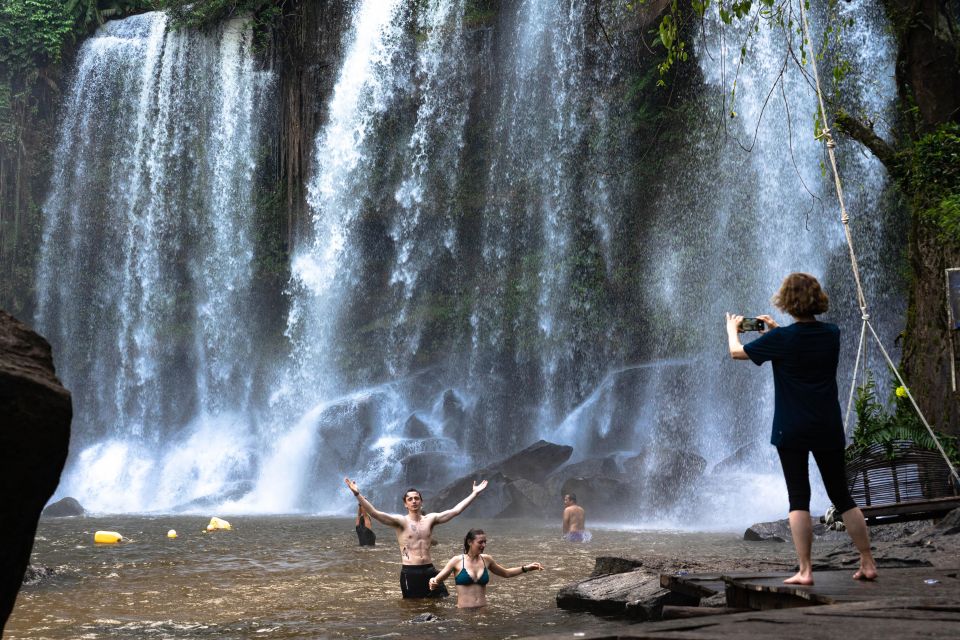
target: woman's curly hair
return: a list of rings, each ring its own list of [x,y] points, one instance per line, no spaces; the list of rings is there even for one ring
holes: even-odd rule
[[[792,273],[785,278],[779,290],[772,298],[772,303],[778,308],[794,317],[822,314],[829,309],[829,299],[823,291],[819,282],[813,275],[799,273]]]

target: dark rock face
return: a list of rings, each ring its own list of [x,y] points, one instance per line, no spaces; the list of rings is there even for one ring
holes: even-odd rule
[[[776,458],[773,447],[765,443],[755,442],[740,447],[732,454],[719,462],[712,468],[711,473],[715,474],[745,472],[772,472],[777,470]]]
[[[407,420],[404,426],[403,436],[407,438],[429,438],[433,435],[430,430],[428,425],[415,415],[411,415]]]
[[[430,511],[439,511],[453,507],[470,493],[474,481],[488,480],[488,487],[469,508],[473,517],[545,517],[550,515],[552,504],[557,504],[556,511],[559,515],[560,495],[552,493],[538,482],[566,461],[572,453],[572,447],[554,444],[541,440],[512,456],[457,480],[440,491],[430,504]]]
[[[443,511],[451,508],[470,495],[474,481],[488,480],[488,486],[473,502],[468,508],[470,516],[476,518],[486,518],[497,517],[509,509],[512,502],[511,495],[507,487],[512,481],[499,473],[491,473],[487,470],[481,470],[475,474],[461,478],[445,488],[434,499],[426,496],[424,502],[426,511]]]
[[[49,343],[6,312],[0,311],[0,415],[4,416],[0,430],[0,494],[9,498],[0,502],[0,521],[3,525],[0,537],[3,552],[0,556],[0,635],[13,606],[27,567],[41,510],[57,487],[67,456],[72,415],[71,396],[56,377]]]
[[[85,510],[75,498],[69,497],[64,498],[45,507],[40,515],[43,517],[60,517],[85,516]]]
[[[783,519],[777,521],[754,524],[745,531],[743,539],[748,541],[781,542],[793,539],[788,519]],[[811,517],[814,537],[819,540],[848,540],[849,536],[844,531],[836,531],[829,529],[816,518]]]
[[[507,477],[527,480],[537,483],[542,482],[549,474],[568,460],[573,452],[573,447],[555,444],[541,440],[514,455],[492,466],[492,470],[503,473]]]

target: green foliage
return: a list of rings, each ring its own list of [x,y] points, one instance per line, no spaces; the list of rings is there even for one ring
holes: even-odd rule
[[[915,205],[921,220],[932,224],[938,229],[941,241],[960,244],[960,123],[947,123],[934,132],[923,137],[914,145],[908,180],[912,192],[915,196]]]
[[[282,15],[283,0],[162,0],[161,4],[170,14],[176,26],[203,30],[211,28],[223,21],[237,16],[252,15],[258,22],[258,26],[267,26]]]
[[[491,24],[498,14],[498,10],[492,0],[469,0],[466,5],[464,12],[464,24],[469,28],[475,28],[485,26]]]
[[[0,10],[0,68],[5,70],[4,75],[13,74],[60,61],[63,44],[74,35],[74,17],[68,10],[70,3],[65,3],[55,0],[3,0]]]
[[[911,441],[917,448],[938,451],[937,446],[906,396],[901,387],[893,392],[891,400],[893,411],[889,412],[876,396],[876,384],[870,375],[865,384],[857,389],[855,403],[857,425],[846,453],[848,460],[854,458],[867,448],[876,444],[884,445],[891,460],[897,452],[894,444],[898,441]],[[936,431],[941,445],[955,466],[960,464],[960,453],[958,453],[957,438]]]
[[[73,42],[92,25],[101,24],[104,16],[152,7],[154,3],[147,0],[31,0],[3,0],[0,4],[0,69],[4,70],[4,79],[26,74],[38,68],[60,62],[65,45]]]

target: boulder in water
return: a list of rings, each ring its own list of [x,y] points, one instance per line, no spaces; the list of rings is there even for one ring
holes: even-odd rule
[[[469,417],[465,405],[456,392],[451,389],[447,389],[443,394],[442,401],[443,432],[445,436],[456,440],[459,444],[463,445],[467,429]]]
[[[738,448],[734,453],[717,463],[711,470],[711,474],[736,473],[740,472],[753,473],[760,472],[764,473],[776,471],[778,467],[775,457],[774,448],[769,445],[759,442],[753,442]]]
[[[0,635],[12,609],[28,565],[39,518],[44,506],[56,489],[67,457],[72,416],[72,406],[70,394],[56,377],[50,345],[47,341],[8,313],[0,311],[0,415],[4,416],[0,428],[0,495],[18,498],[0,502],[0,522],[4,523],[0,536],[3,551],[0,561]]]
[[[410,620],[410,622],[416,624],[441,621],[440,617],[434,614],[430,613],[423,613]]]
[[[566,462],[573,453],[573,447],[551,443],[544,440],[539,441],[517,453],[491,466],[491,470],[499,472],[512,479],[522,479],[537,483],[543,482],[549,474]]]
[[[442,511],[452,508],[471,493],[474,481],[488,480],[488,486],[471,504],[468,508],[468,512],[472,518],[490,518],[498,516],[509,508],[512,502],[511,494],[508,487],[510,480],[500,473],[490,473],[485,469],[468,476],[463,477],[446,487],[433,498],[425,497],[425,505],[429,499],[430,511]]]
[[[45,507],[41,513],[41,517],[63,517],[84,516],[86,512],[82,506],[75,498],[70,497],[66,497]]]
[[[469,508],[474,517],[542,517],[554,512],[554,504],[560,505],[560,495],[551,496],[549,490],[533,479],[542,479],[568,459],[572,453],[572,447],[550,443],[542,440],[509,457],[458,479],[440,491],[432,503],[436,510],[451,508],[470,493],[473,481],[488,480],[488,487]]]
[[[517,479],[505,486],[510,501],[508,506],[498,514],[498,517],[511,518],[527,518],[532,517],[539,518],[560,517],[562,505],[550,491],[542,485],[523,479]]]
[[[51,578],[58,573],[54,568],[31,564],[28,565],[24,574],[23,581],[23,586],[34,586]]]
[[[428,425],[422,420],[414,414],[409,416],[404,426],[403,433],[404,437],[414,439],[431,438],[433,435]]]
[[[422,487],[437,486],[449,480],[451,476],[449,465],[451,454],[443,451],[425,451],[403,457],[400,461],[400,479],[397,485],[402,487],[399,491],[403,491],[409,487]]]
[[[668,507],[677,503],[684,494],[692,490],[696,483],[702,476],[706,466],[706,459],[691,451],[666,447],[661,447],[656,451],[653,467],[647,477],[646,488],[646,494],[651,500],[651,507]]]

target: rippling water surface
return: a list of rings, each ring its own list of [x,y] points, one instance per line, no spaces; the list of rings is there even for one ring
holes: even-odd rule
[[[41,521],[34,549],[32,563],[57,569],[56,575],[22,590],[4,635],[8,640],[51,638],[373,638],[417,635],[448,638],[510,638],[557,632],[597,631],[623,624],[586,614],[556,609],[555,594],[565,584],[588,576],[597,556],[670,557],[701,560],[742,558],[790,564],[793,550],[788,544],[744,543],[738,533],[704,533],[595,529],[591,544],[566,544],[559,539],[559,525],[513,520],[475,521],[466,514],[436,530],[433,562],[438,565],[460,552],[467,528],[481,526],[488,534],[487,552],[507,567],[540,560],[548,569],[507,580],[493,575],[487,590],[489,607],[478,611],[456,609],[454,596],[440,601],[402,601],[398,580],[399,556],[393,532],[376,523],[377,547],[358,548],[352,520],[301,516],[279,517],[224,516],[235,526],[233,531],[201,534],[208,519],[197,516],[105,517]],[[93,545],[95,530],[120,531],[130,542],[115,546]],[[423,613],[434,613],[441,621],[416,624],[410,620]],[[175,540],[165,538],[171,527],[180,534]]]

